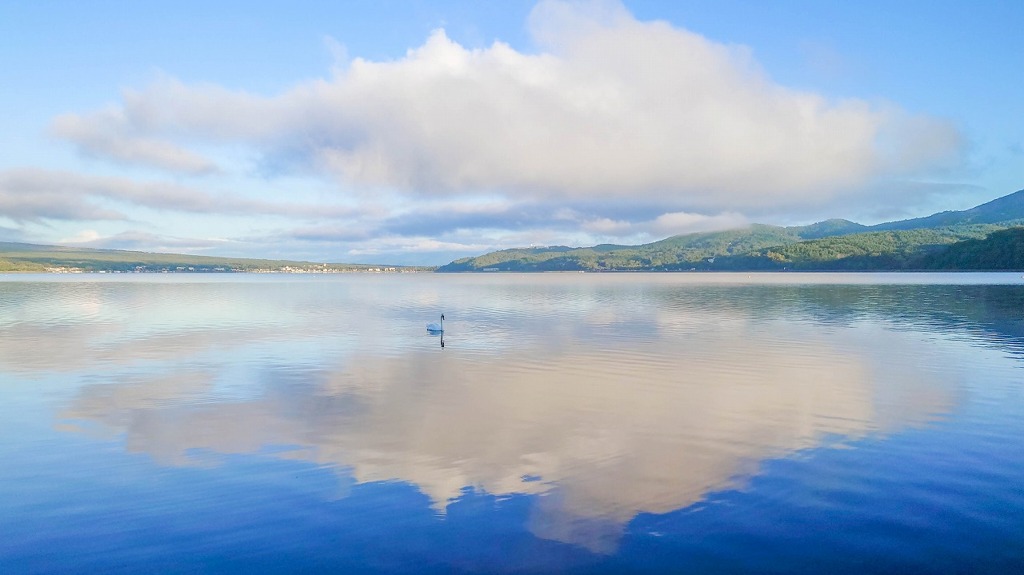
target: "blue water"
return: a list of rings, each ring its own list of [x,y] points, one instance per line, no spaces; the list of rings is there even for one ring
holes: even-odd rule
[[[665,572],[900,573],[1024,572],[1024,285],[1016,274],[707,274],[363,275],[334,276],[242,275],[0,276],[0,573],[268,572],[419,573],[475,572],[661,573]],[[444,342],[424,328],[445,313]]]

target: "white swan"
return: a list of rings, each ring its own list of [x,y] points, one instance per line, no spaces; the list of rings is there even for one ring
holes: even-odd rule
[[[426,326],[427,331],[433,334],[439,334],[444,332],[443,324],[444,318],[443,313],[440,318],[440,323],[428,323]]]

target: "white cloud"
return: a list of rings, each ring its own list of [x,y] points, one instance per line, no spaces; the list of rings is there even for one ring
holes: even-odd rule
[[[581,227],[584,231],[601,236],[625,238],[632,236],[641,241],[688,233],[706,232],[740,228],[751,223],[741,213],[725,212],[714,216],[687,212],[671,212],[662,214],[651,220],[641,221],[616,220],[608,218],[597,218],[582,222]]]
[[[607,218],[598,218],[589,221],[583,222],[581,226],[583,230],[591,233],[616,236],[622,236],[635,233],[635,226],[632,222]]]
[[[166,77],[141,91],[127,91],[119,107],[90,114],[61,116],[53,130],[91,154],[192,173],[211,169],[213,163],[183,147],[186,142],[251,147],[268,163],[339,178],[348,190],[391,190],[410,195],[500,195],[516,199],[575,201],[627,198],[657,203],[686,211],[723,212],[839,201],[880,178],[899,177],[948,166],[959,158],[962,137],[950,123],[859,100],[836,101],[773,83],[744,47],[724,45],[663,22],[639,22],[619,4],[546,1],[536,6],[529,23],[542,52],[529,55],[498,41],[486,49],[466,49],[438,30],[420,47],[393,61],[377,62],[356,58],[328,79],[305,82],[278,96],[264,97],[209,85],[191,86]]]
[[[104,179],[61,172],[32,169],[17,169],[0,172],[0,215],[17,222],[48,220],[124,220],[128,217],[121,211],[100,205],[93,198],[96,194],[103,195],[102,184]]]
[[[132,134],[136,130],[128,123],[120,110],[110,109],[85,117],[69,114],[56,117],[51,126],[51,134],[72,142],[86,155],[106,158],[129,165],[140,164],[161,168],[169,171],[200,175],[217,171],[217,166],[210,160],[170,142],[151,137],[142,137]]]
[[[933,181],[959,165],[963,146],[960,132],[944,119],[912,114],[892,104],[853,99],[838,101],[775,83],[745,46],[723,44],[664,22],[640,22],[616,1],[568,2],[549,0],[535,6],[528,23],[535,45],[527,52],[500,42],[470,50],[437,29],[418,47],[391,61],[373,61],[349,55],[335,38],[323,38],[334,60],[325,78],[301,82],[277,94],[255,94],[212,84],[188,84],[165,74],[148,85],[126,89],[119,102],[99,110],[64,114],[51,121],[51,134],[72,144],[84,156],[158,172],[135,178],[35,169],[0,170],[0,214],[21,228],[47,229],[49,243],[62,236],[69,242],[150,250],[222,249],[237,255],[386,262],[445,263],[447,257],[526,245],[590,245],[598,243],[643,243],[671,235],[740,227],[752,221],[803,223],[817,217],[864,217],[866,205],[884,215],[921,203],[940,188],[905,183]],[[189,237],[232,237],[232,243],[210,243]],[[96,226],[97,237],[75,235]]]
[[[0,171],[0,214],[17,221],[62,220],[128,220],[123,210],[107,205],[113,203],[122,207],[131,206],[187,213],[229,215],[277,215],[298,218],[341,218],[354,215],[362,211],[342,206],[289,203],[276,203],[250,199],[234,194],[218,194],[191,187],[159,181],[142,181],[121,177],[85,175],[73,172],[39,169],[22,168]]]
[[[385,238],[350,249],[348,253],[352,255],[369,255],[403,253],[415,253],[451,251],[464,251],[478,252],[488,247],[484,245],[477,245],[448,242],[422,237],[418,238],[412,237],[391,237]]]
[[[647,226],[648,233],[660,237],[675,235],[686,233],[718,231],[723,230],[740,228],[750,223],[743,215],[733,212],[727,212],[712,216],[683,212],[664,213]]]
[[[179,252],[194,253],[207,251],[213,248],[233,247],[230,240],[219,238],[190,238],[160,235],[145,231],[135,229],[118,233],[111,236],[105,236],[94,230],[83,230],[74,236],[60,240],[59,244],[72,244],[85,247],[152,252]]]
[[[59,244],[88,244],[100,240],[102,236],[95,230],[88,229],[80,231],[74,235],[57,240]]]

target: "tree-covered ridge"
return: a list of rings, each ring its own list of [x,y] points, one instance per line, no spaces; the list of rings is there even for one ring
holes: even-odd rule
[[[439,271],[657,271],[711,270],[728,271],[751,270],[899,270],[924,269],[929,266],[927,257],[963,240],[979,240],[1002,227],[995,225],[972,225],[929,229],[870,232],[803,240],[790,228],[754,226],[745,230],[678,236],[650,244],[600,252],[590,248],[559,248],[553,251],[538,249],[494,252],[478,258],[467,258],[442,267]]]
[[[830,237],[791,244],[757,251],[747,255],[738,267],[760,269],[820,270],[915,270],[928,268],[927,257],[961,241],[984,238],[990,233],[1001,228],[994,225],[974,225],[927,229],[899,230],[864,233]]]
[[[986,270],[1024,270],[1024,227],[1016,227],[993,232],[984,239],[972,239],[959,242],[942,251],[929,255],[925,261],[925,266],[931,269]]]
[[[1005,227],[1024,225],[1024,189],[969,209],[960,211],[944,211],[925,217],[879,224],[868,228],[873,231],[886,230],[903,230],[961,225],[980,224],[1001,224]]]
[[[833,236],[858,233],[870,230],[867,226],[843,219],[830,219],[805,226],[791,227],[787,229],[792,230],[803,239],[814,239]]]
[[[28,261],[13,261],[4,258],[0,258],[0,273],[19,272],[43,272],[47,271],[47,267],[45,265]]]
[[[1003,229],[1024,225],[1024,189],[967,210],[942,212],[926,217],[867,226],[840,219],[832,219],[805,226],[782,227],[756,224],[743,229],[680,235],[640,246],[598,246],[587,248],[556,247],[502,250],[473,258],[463,258],[437,269],[444,272],[483,271],[647,271],[712,270],[881,270],[946,269],[1022,269],[1012,251],[1012,234],[986,237]],[[945,255],[950,248],[964,241],[970,242]]]
[[[799,241],[800,236],[786,228],[763,225],[754,225],[744,229],[683,235],[640,246],[601,246],[582,248],[557,247],[502,250],[477,257],[457,260],[438,269],[446,272],[469,271],[618,271],[652,269],[657,270],[670,270],[691,267],[707,258],[721,255],[744,254],[752,250]]]
[[[300,261],[219,257],[161,253],[65,247],[6,242],[0,242],[0,272],[35,272],[58,271],[107,272],[307,272],[330,273],[353,271],[417,271],[430,268],[417,268],[356,264],[330,264]]]

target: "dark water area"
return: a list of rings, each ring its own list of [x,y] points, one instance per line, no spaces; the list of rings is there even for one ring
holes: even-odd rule
[[[1021,573],[1024,565],[1024,282],[1018,274],[686,274],[360,275],[337,276],[263,275],[0,276],[0,573],[277,572],[400,573]],[[424,328],[445,314],[443,339]]]

